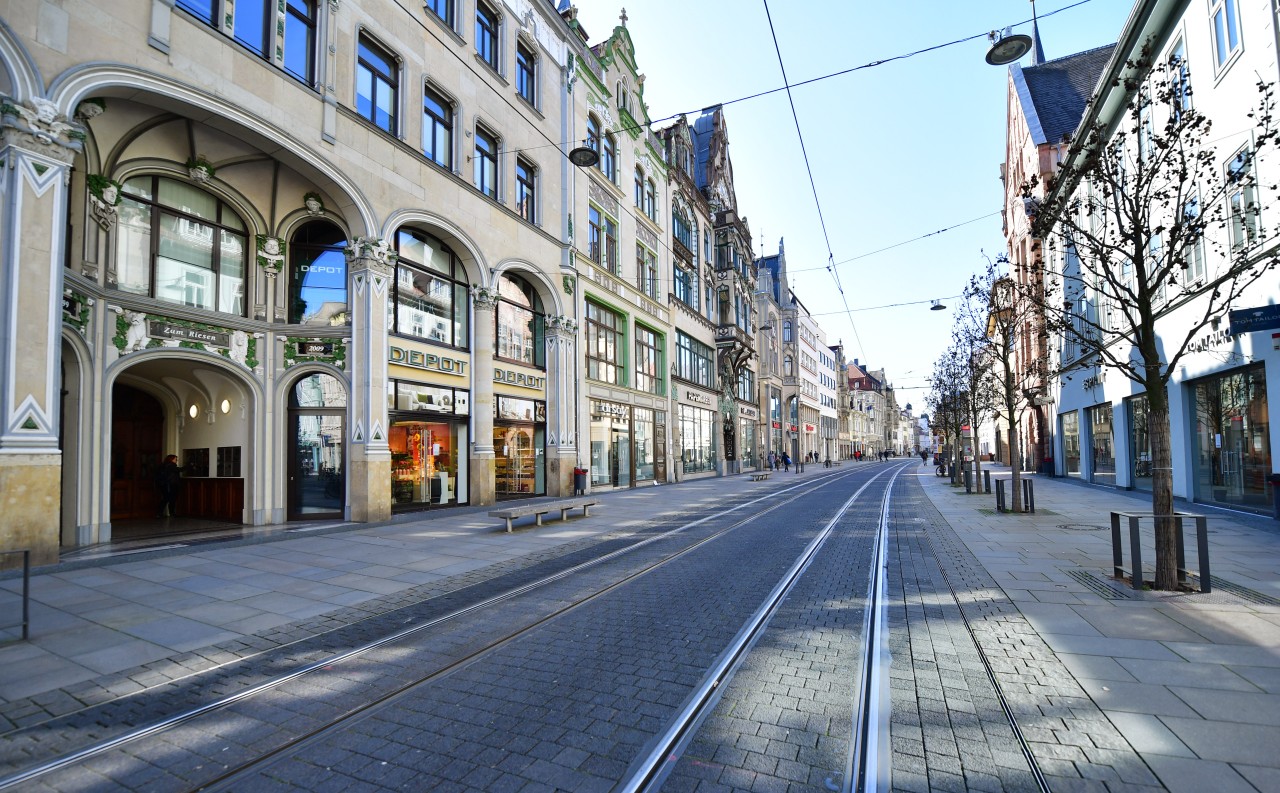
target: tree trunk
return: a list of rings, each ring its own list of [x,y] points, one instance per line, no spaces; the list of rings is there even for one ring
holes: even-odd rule
[[[1177,561],[1178,552],[1173,500],[1170,414],[1167,393],[1163,387],[1148,390],[1148,431],[1151,445],[1152,465],[1152,506],[1154,518],[1155,550],[1155,589],[1169,591],[1179,589]],[[1134,570],[1135,579],[1141,577],[1142,571]]]

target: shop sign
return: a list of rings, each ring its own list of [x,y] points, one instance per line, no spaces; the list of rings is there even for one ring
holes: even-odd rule
[[[443,356],[418,350],[401,348],[393,345],[389,349],[389,363],[459,376],[466,376],[467,361]]]
[[[174,325],[160,321],[150,321],[148,328],[149,337],[155,338],[197,342],[220,347],[230,347],[230,333]]]
[[[1187,352],[1203,352],[1214,348],[1229,341],[1233,332],[1231,328],[1224,329],[1213,331],[1189,344],[1187,348]]]
[[[812,433],[816,432],[816,426],[811,424],[805,424],[805,432]]]
[[[629,410],[627,405],[615,403],[598,401],[592,401],[591,405],[592,409],[592,414],[596,416],[610,416],[625,419],[629,417]]]
[[[1237,335],[1247,332],[1269,330],[1280,328],[1280,304],[1229,311],[1229,335]]]
[[[685,395],[686,400],[692,402],[708,406],[712,406],[712,400],[710,396],[690,390],[686,390]]]
[[[495,367],[493,379],[495,383],[500,383],[540,390],[545,390],[546,384],[546,377],[516,371],[500,369]]]
[[[755,407],[751,407],[739,404],[738,409],[740,417],[748,419],[759,419],[759,410]]]
[[[81,305],[79,300],[74,295],[64,294],[62,297],[62,309],[63,313],[75,317],[79,316]]]
[[[332,355],[334,351],[334,343],[329,341],[324,342],[312,341],[301,341],[296,343],[297,354],[301,356],[311,356]]]
[[[781,422],[777,421],[772,421],[771,425],[773,429],[780,429],[783,427],[782,426]]]
[[[789,425],[789,431],[793,433],[799,432],[798,431],[798,426],[794,424],[790,424],[792,425]]]

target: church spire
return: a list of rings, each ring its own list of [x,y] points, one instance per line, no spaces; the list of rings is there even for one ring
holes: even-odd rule
[[[1033,16],[1033,23],[1032,38],[1033,42],[1032,51],[1032,60],[1030,65],[1035,66],[1044,63],[1046,60],[1039,33],[1035,10],[1035,0],[1031,0]]]

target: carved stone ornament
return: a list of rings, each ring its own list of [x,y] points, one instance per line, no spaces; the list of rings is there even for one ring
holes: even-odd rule
[[[546,318],[546,326],[549,331],[557,331],[565,334],[572,335],[576,334],[578,327],[577,321],[570,317],[564,316],[552,316]]]
[[[262,269],[267,277],[273,278],[279,274],[283,268],[285,258],[286,244],[279,238],[266,235],[256,235],[257,259],[258,266]]]
[[[304,195],[304,205],[308,214],[313,217],[321,216],[324,212],[324,204],[319,194],[315,192],[309,192]]]
[[[206,184],[213,175],[213,168],[207,163],[202,163],[198,162],[193,164],[188,164],[187,168],[190,179],[199,184]]]
[[[47,99],[33,98],[30,105],[16,105],[0,98],[0,117],[7,138],[17,135],[20,143],[24,137],[27,147],[60,160],[69,161],[75,152],[82,149],[86,134],[78,124],[69,123],[65,115],[58,112],[57,105]]]
[[[472,291],[473,306],[478,310],[494,310],[498,302],[499,295],[497,290],[479,286],[473,286]]]
[[[385,239],[361,236],[356,238],[343,250],[349,263],[361,259],[368,259],[379,265],[388,268],[394,264],[396,259],[395,253],[391,251],[389,242]]]
[[[75,114],[75,118],[82,122],[86,122],[105,112],[105,100],[101,99],[90,99],[80,103],[77,107]]]
[[[615,129],[615,123],[609,107],[605,103],[597,101],[590,107],[602,120],[605,130],[610,131]]]
[[[106,177],[98,174],[91,174],[86,177],[86,185],[89,193],[91,214],[94,220],[103,231],[110,231],[115,225],[117,218],[117,208],[121,201],[121,184]]]
[[[570,275],[564,275],[562,278],[562,283],[565,293],[572,296],[574,293],[576,281],[575,277]]]

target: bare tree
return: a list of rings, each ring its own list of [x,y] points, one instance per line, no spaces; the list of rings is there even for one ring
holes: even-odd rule
[[[968,396],[965,381],[965,368],[962,362],[963,352],[953,342],[935,362],[933,373],[929,379],[931,389],[927,399],[932,410],[935,429],[940,429],[944,438],[943,460],[948,460],[952,483],[956,482],[960,465],[960,453],[961,427],[967,411]]]
[[[1046,330],[1064,340],[1060,375],[1068,378],[1111,369],[1134,381],[1147,398],[1153,477],[1152,502],[1156,535],[1156,589],[1177,589],[1170,418],[1167,385],[1200,330],[1219,321],[1246,289],[1277,262],[1277,250],[1258,221],[1258,153],[1275,144],[1272,85],[1259,82],[1251,143],[1228,157],[1225,166],[1216,149],[1211,120],[1192,106],[1186,64],[1178,59],[1154,63],[1150,43],[1126,65],[1125,75],[1112,89],[1122,92],[1126,103],[1111,124],[1096,123],[1079,131],[1042,201],[1034,179],[1022,188],[1034,235],[1044,240],[1061,264],[1049,269],[1042,258],[1031,265],[1039,277],[1018,285],[1022,297],[1037,303],[1043,312]],[[1176,318],[1179,336],[1171,337],[1167,318]]]

